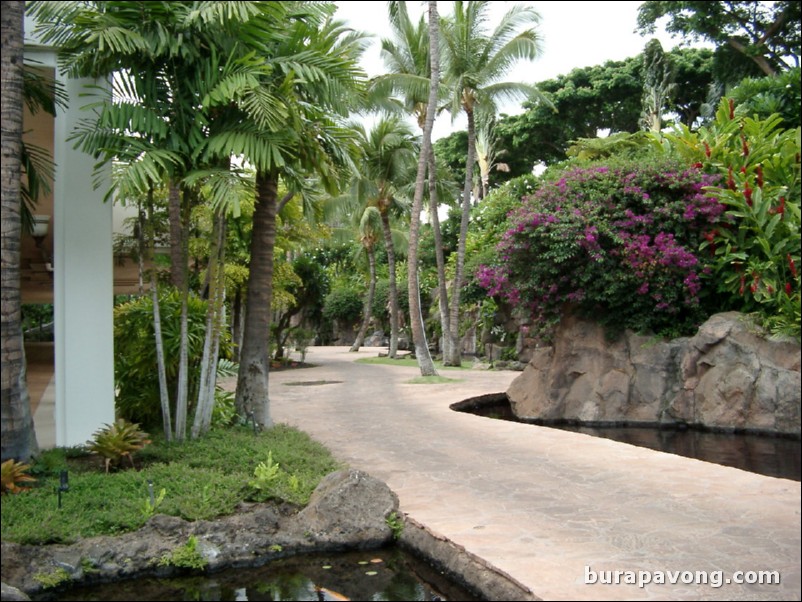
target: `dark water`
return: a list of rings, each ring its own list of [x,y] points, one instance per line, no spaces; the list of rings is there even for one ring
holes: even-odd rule
[[[572,424],[544,424],[539,420],[536,424],[605,438],[673,454],[733,467],[764,475],[802,481],[802,446],[800,440],[768,435],[724,433],[701,430],[627,426],[588,426]],[[452,405],[453,409],[493,418],[523,422],[533,422],[519,419],[513,414],[506,394],[501,393],[484,396]]]
[[[397,548],[393,547],[374,551],[306,555],[272,561],[259,568],[231,569],[207,575],[168,579],[143,578],[70,590],[35,598],[41,600],[80,601],[179,600],[225,601],[243,600],[258,601],[285,600],[289,601],[352,600],[400,601],[449,600],[475,601],[480,599],[450,581],[425,563]]]

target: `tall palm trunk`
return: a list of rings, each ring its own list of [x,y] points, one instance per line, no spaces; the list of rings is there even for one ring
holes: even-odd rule
[[[422,376],[430,376],[437,375],[428,347],[423,320],[420,299],[420,287],[418,275],[418,254],[420,219],[422,207],[426,171],[430,156],[432,144],[431,137],[436,110],[437,94],[439,83],[439,46],[437,2],[433,0],[429,0],[430,62],[431,66],[430,89],[422,145],[419,158],[411,217],[408,262],[408,289],[411,326],[416,356]],[[435,172],[429,173],[430,193],[434,187]]]
[[[389,293],[391,334],[388,353],[388,357],[395,358],[397,354],[399,333],[399,311],[398,296],[396,280],[396,268],[394,247],[388,212],[382,209],[381,214],[382,227],[385,243],[388,263],[389,281]]]
[[[216,369],[219,354],[220,340],[224,323],[225,272],[224,268],[226,225],[224,215],[214,214],[212,244],[208,269],[209,293],[206,321],[206,329],[196,410],[191,435],[195,439],[210,428],[212,413],[215,401]]]
[[[442,234],[438,212],[438,198],[436,190],[436,179],[430,174],[436,174],[436,163],[434,149],[432,145],[429,155],[429,203],[430,221],[434,238],[435,253],[438,281],[438,303],[440,316],[443,347],[441,351],[444,358],[449,357],[450,349],[450,317],[448,303],[448,297]]]
[[[8,459],[27,460],[38,451],[27,386],[21,318],[20,272],[21,250],[21,169],[23,105],[23,48],[25,3],[20,0],[3,3],[1,32],[2,50],[2,200],[2,244],[0,253],[2,268],[0,275],[0,371],[2,375],[0,386],[2,412],[0,426],[2,434],[2,462]]]
[[[160,396],[160,400],[164,431],[166,440],[171,441],[173,437],[171,410],[167,382],[165,354],[163,340],[157,276],[155,265],[152,265],[150,272],[150,286],[152,299],[154,322],[154,333],[157,361],[157,368]],[[148,238],[149,256],[152,264],[154,256],[155,237],[152,230],[153,218],[153,191],[152,186],[148,193],[148,208],[149,220],[147,220],[151,225]],[[141,235],[144,239],[144,230]]]
[[[184,268],[184,276],[180,290],[181,303],[179,360],[178,383],[176,397],[175,426],[175,439],[182,442],[186,437],[189,389],[188,330],[188,309],[189,283],[187,278],[189,259],[188,238],[186,234],[189,230],[190,218],[190,212],[195,196],[192,191],[185,189],[183,193],[182,214],[182,222],[185,234],[182,237],[181,264]]]
[[[455,275],[451,297],[450,326],[450,348],[448,357],[444,360],[444,364],[451,366],[461,366],[462,347],[459,334],[459,320],[460,294],[463,283],[463,276],[465,257],[465,251],[471,204],[471,196],[473,181],[473,168],[475,160],[475,141],[476,137],[474,113],[471,107],[466,105],[465,109],[468,123],[468,155],[467,159],[462,204],[462,214],[457,253]]]
[[[363,310],[363,319],[356,338],[349,351],[356,353],[363,344],[372,316],[372,308],[375,296],[376,278],[376,264],[374,248],[374,243],[372,242],[366,245],[366,252],[368,256],[369,268],[369,279],[368,290]]]
[[[180,190],[178,186],[174,181],[169,182],[168,205],[168,211],[170,238],[170,251],[171,263],[170,272],[171,282],[177,289],[182,290],[188,269],[183,260],[184,237],[185,235],[182,221],[181,198]]]
[[[253,221],[251,248],[251,258],[243,335],[236,394],[236,409],[240,415],[248,416],[253,412],[254,419],[267,428],[272,425],[269,408],[268,383],[269,359],[269,331],[271,314],[273,263],[276,228],[277,202],[277,176],[272,173],[266,174],[260,171],[256,180],[257,192]]]

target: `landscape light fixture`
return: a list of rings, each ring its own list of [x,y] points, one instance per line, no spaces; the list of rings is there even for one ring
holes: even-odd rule
[[[68,476],[68,470],[60,470],[60,480],[59,485],[57,489],[58,499],[58,508],[61,509],[62,507],[62,493],[69,491]]]

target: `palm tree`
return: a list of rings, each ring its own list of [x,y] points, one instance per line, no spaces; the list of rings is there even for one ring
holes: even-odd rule
[[[378,78],[374,83],[377,90],[388,89],[401,96],[405,110],[413,115],[422,131],[425,127],[429,108],[432,69],[431,60],[430,27],[422,16],[416,25],[410,18],[405,1],[388,2],[388,14],[393,33],[393,40],[382,39],[382,55],[389,73]],[[427,164],[429,175],[429,214],[434,236],[438,283],[438,298],[442,331],[446,334],[450,331],[444,253],[438,211],[437,179],[433,174],[437,173],[434,149],[430,146]],[[410,231],[410,238],[418,239],[417,224],[413,224]],[[422,361],[428,365],[431,361],[427,345]],[[438,99],[443,92],[438,84],[435,88]],[[418,289],[409,288],[411,295]],[[413,311],[413,320],[417,319]],[[439,58],[439,42],[437,50]]]
[[[256,203],[253,221],[251,260],[236,399],[237,412],[250,416],[261,425],[270,426],[268,386],[269,354],[268,340],[279,179],[283,180],[290,189],[298,189],[309,174],[315,174],[323,188],[333,195],[344,179],[344,174],[354,170],[353,157],[356,152],[352,131],[337,120],[355,108],[363,87],[364,74],[356,65],[364,46],[364,37],[348,30],[341,23],[328,20],[334,5],[302,3],[281,24],[282,37],[270,38],[276,27],[274,21],[257,22],[245,31],[251,40],[265,40],[258,56],[264,57],[266,73],[258,78],[230,82],[239,100],[240,118],[209,141],[209,151],[243,155],[256,169]],[[226,104],[230,95],[221,93],[219,103]],[[267,33],[260,37],[261,27],[267,27]]]
[[[459,337],[459,309],[465,258],[465,246],[470,213],[474,163],[476,159],[476,130],[475,115],[478,110],[488,113],[495,113],[498,100],[533,97],[538,94],[534,85],[500,81],[518,59],[535,59],[539,54],[539,40],[534,28],[540,19],[538,13],[531,7],[517,6],[508,11],[493,32],[485,32],[491,2],[472,0],[467,2],[455,1],[453,17],[444,21],[442,36],[444,43],[444,79],[451,90],[450,109],[453,118],[464,110],[468,125],[468,152],[462,202],[462,214],[450,311],[450,355],[444,359],[444,364],[459,366],[461,362],[461,347]]]
[[[510,172],[509,166],[505,163],[499,161],[499,156],[506,152],[498,147],[499,141],[495,129],[496,122],[495,115],[486,115],[479,113],[476,120],[476,156],[479,169],[479,180],[475,197],[480,201],[486,197],[489,191],[490,175],[493,169],[504,172]]]
[[[363,153],[361,174],[353,181],[351,190],[354,200],[365,206],[375,207],[380,217],[387,256],[389,275],[389,294],[391,333],[388,357],[395,357],[398,349],[399,315],[398,295],[397,291],[395,247],[390,220],[391,212],[406,212],[404,201],[397,193],[409,175],[414,160],[415,142],[411,129],[398,116],[388,116],[380,119],[368,133],[360,127],[360,145]]]
[[[42,2],[34,6],[44,21],[49,21],[45,38],[58,43],[62,50],[61,58],[75,74],[100,76],[123,70],[115,80],[121,92],[116,100],[99,105],[99,118],[88,121],[76,136],[85,151],[103,155],[105,160],[127,160],[132,167],[129,176],[144,191],[166,178],[180,191],[180,211],[172,213],[186,231],[191,207],[200,201],[200,182],[196,172],[215,173],[224,180],[232,174],[228,167],[231,154],[243,154],[241,147],[220,144],[236,110],[237,89],[231,82],[255,81],[271,69],[254,53],[282,36],[276,25],[287,16],[287,4],[266,2],[198,2],[130,2],[83,4]],[[185,437],[188,411],[187,315],[188,278],[182,278],[181,346],[175,416],[175,437],[180,440]],[[181,239],[181,264],[188,262],[187,237]],[[249,40],[242,33],[246,27],[260,33]],[[211,148],[213,137],[217,145]]]
[[[436,1],[430,0],[429,4],[430,86],[423,137],[423,143],[420,151],[413,202],[408,261],[408,292],[414,344],[422,376],[428,376],[437,374],[428,349],[420,304],[418,272],[418,249],[420,214],[423,200],[426,169],[428,163],[430,170],[429,178],[430,196],[434,195],[436,187],[434,182],[435,176],[432,145],[432,132],[436,111],[440,74],[439,29],[439,19]]]
[[[343,113],[362,74],[355,65],[362,48],[361,37],[325,20],[335,11],[332,4],[258,2],[122,2],[87,5],[70,3],[40,3],[43,13],[55,12],[59,18],[50,31],[50,39],[65,47],[63,57],[78,73],[105,74],[126,66],[133,100],[109,111],[107,104],[99,120],[85,128],[80,142],[87,148],[101,149],[107,158],[122,155],[136,160],[143,187],[166,176],[181,186],[183,223],[199,196],[199,184],[191,177],[196,170],[216,170],[223,179],[231,157],[239,156],[256,168],[256,201],[252,237],[250,275],[237,398],[238,410],[251,413],[263,424],[270,425],[267,391],[268,337],[278,181],[294,182],[315,171],[324,187],[334,188],[341,177],[340,166],[349,162],[350,135],[330,118],[335,108]],[[185,355],[181,355],[182,374],[176,404],[176,437],[182,439],[186,426],[187,405]],[[86,31],[87,19],[95,29]]]
[[[360,242],[367,256],[369,270],[368,281],[368,288],[363,309],[363,319],[354,342],[348,351],[357,352],[363,344],[372,316],[372,309],[375,297],[376,281],[376,266],[375,249],[381,230],[381,218],[376,207],[369,206],[365,208],[360,216],[359,231]]]
[[[19,0],[4,3],[0,39],[2,46],[2,121],[3,125],[2,148],[2,245],[0,253],[2,268],[0,279],[0,296],[2,307],[0,314],[0,360],[2,378],[0,384],[2,416],[0,426],[2,437],[1,459],[27,460],[38,451],[26,382],[25,363],[21,322],[20,270],[21,208],[21,170],[23,103],[23,52],[25,3]]]

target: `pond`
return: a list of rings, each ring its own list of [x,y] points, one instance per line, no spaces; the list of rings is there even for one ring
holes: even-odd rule
[[[799,439],[779,436],[739,433],[728,433],[688,428],[641,427],[637,426],[591,426],[565,422],[563,423],[518,419],[513,413],[506,393],[486,395],[454,404],[452,409],[492,418],[528,423],[601,437],[660,451],[733,467],[764,475],[802,481],[802,445]]]
[[[276,560],[257,568],[229,569],[211,574],[168,579],[144,578],[80,588],[37,596],[35,600],[79,601],[178,600],[233,601],[368,600],[384,601],[403,600],[417,601],[440,600],[480,600],[467,590],[452,582],[424,562],[396,547],[370,551],[304,555]]]

